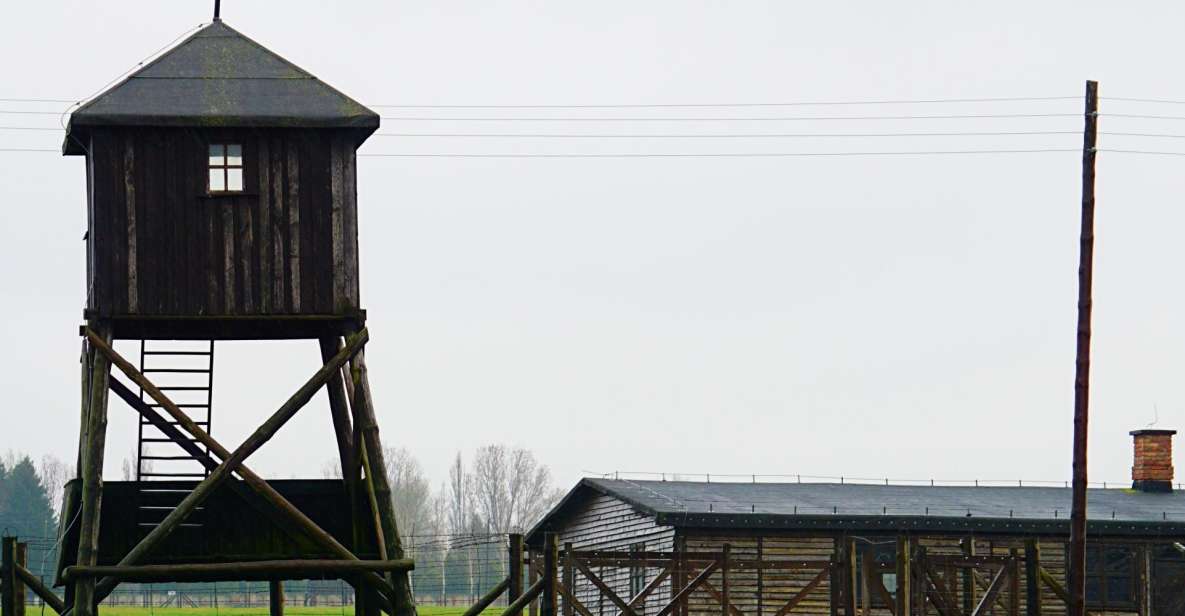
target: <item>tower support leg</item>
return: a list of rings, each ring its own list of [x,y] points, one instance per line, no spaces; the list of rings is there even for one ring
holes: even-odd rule
[[[269,612],[270,616],[283,616],[285,603],[283,582],[279,580],[273,580],[269,582]]]
[[[84,412],[85,433],[79,444],[80,477],[82,481],[81,504],[79,518],[79,541],[76,563],[85,566],[95,565],[97,560],[106,428],[110,362],[106,356],[96,353],[92,355],[89,379],[89,399]],[[97,612],[95,589],[95,579],[79,580],[75,587],[73,613],[77,616],[94,616]],[[90,328],[110,344],[111,338],[110,323],[98,321],[89,324]]]
[[[365,360],[365,348],[354,356],[351,365],[351,378],[354,389],[352,414],[355,430],[360,440],[355,444],[358,451],[364,450],[372,473],[367,473],[368,489],[373,489],[378,517],[387,558],[392,559],[405,558],[397,525],[389,482],[386,473],[386,465],[373,405]],[[416,610],[407,572],[391,572],[389,580],[394,588],[394,616],[416,616]]]

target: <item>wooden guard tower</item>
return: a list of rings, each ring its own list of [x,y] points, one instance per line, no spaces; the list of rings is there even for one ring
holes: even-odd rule
[[[63,508],[58,583],[66,585],[69,610],[78,616],[90,616],[120,582],[270,580],[274,593],[283,579],[342,578],[356,589],[358,615],[415,616],[408,578],[412,563],[403,558],[364,359],[368,334],[359,299],[355,149],[380,125],[378,115],[220,21],[216,20],[75,111],[70,119],[63,153],[85,157],[88,201],[87,290],[82,361],[82,400],[77,477],[68,484]],[[323,365],[242,444],[230,450],[210,435],[210,404],[215,340],[310,339],[319,343]],[[344,480],[264,481],[244,463],[323,387],[327,391]],[[147,473],[142,463],[134,482],[102,482],[109,391],[140,415],[141,444],[155,434],[154,460],[192,464],[191,472]],[[209,366],[145,368],[147,360],[196,355]],[[112,340],[141,340],[140,365],[114,352]],[[165,386],[162,379],[198,372],[202,386]],[[188,390],[202,390],[206,403],[178,400]],[[175,341],[205,341],[198,350]]]

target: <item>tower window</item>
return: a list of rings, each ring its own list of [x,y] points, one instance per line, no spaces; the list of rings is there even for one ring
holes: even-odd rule
[[[243,192],[244,188],[242,144],[209,144],[209,168],[208,191],[212,193]]]

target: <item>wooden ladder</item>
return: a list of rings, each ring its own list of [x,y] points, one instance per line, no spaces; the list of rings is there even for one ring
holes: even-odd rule
[[[153,341],[141,340],[139,370],[208,434],[211,430],[214,363],[214,341],[202,341],[199,345],[186,341]],[[142,416],[139,421],[136,469],[139,501],[137,524],[142,527],[154,527],[189,494],[189,489],[172,485],[160,485],[164,482],[199,481],[209,475],[206,467],[175,443]],[[200,526],[202,515],[199,507],[183,526]],[[147,396],[141,388],[139,397],[150,407],[159,412],[162,407]],[[179,425],[173,418],[167,418],[171,425]],[[208,455],[208,448],[202,447]]]

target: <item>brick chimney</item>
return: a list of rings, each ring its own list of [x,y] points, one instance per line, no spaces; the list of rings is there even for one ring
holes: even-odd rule
[[[1171,492],[1174,473],[1172,459],[1172,440],[1175,430],[1144,429],[1130,432],[1134,443],[1134,464],[1132,468],[1133,489],[1144,492]]]

